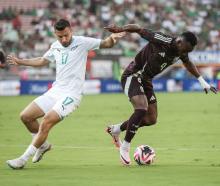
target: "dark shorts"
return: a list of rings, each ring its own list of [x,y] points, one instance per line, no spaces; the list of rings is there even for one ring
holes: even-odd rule
[[[153,89],[152,80],[150,79],[143,81],[140,77],[135,74],[132,75],[127,77],[122,77],[121,82],[124,93],[129,97],[130,100],[133,96],[140,95],[144,95],[147,97],[148,103],[148,104],[152,104],[157,102],[157,100]]]

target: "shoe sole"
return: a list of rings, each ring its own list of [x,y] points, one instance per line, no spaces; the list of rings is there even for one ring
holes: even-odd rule
[[[131,162],[126,161],[120,154],[120,159],[122,164],[126,166],[130,166],[131,164]]]
[[[6,162],[8,166],[14,170],[17,170],[25,168],[23,167],[25,166],[19,167],[13,167],[10,163]]]
[[[105,130],[112,137],[112,142],[118,150],[120,148],[120,145],[118,144],[118,140],[109,132],[108,128]],[[119,143],[121,143],[119,142]]]
[[[35,161],[33,162],[32,160],[32,163],[36,163],[40,161],[43,157],[43,155],[47,152],[51,150],[52,146],[51,143],[48,148],[40,155],[42,156],[38,156],[40,157]]]

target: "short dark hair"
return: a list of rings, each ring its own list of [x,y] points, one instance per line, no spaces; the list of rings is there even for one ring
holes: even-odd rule
[[[197,39],[196,35],[192,32],[188,31],[184,32],[180,35],[183,37],[184,37],[184,39],[188,42],[194,47],[196,44],[197,46]]]
[[[65,29],[67,27],[71,27],[70,22],[68,20],[64,19],[59,19],[59,20],[55,22],[54,27],[55,30],[61,31]]]

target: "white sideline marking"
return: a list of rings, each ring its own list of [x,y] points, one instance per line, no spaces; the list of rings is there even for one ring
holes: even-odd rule
[[[154,147],[155,150],[168,151],[168,150],[171,151],[220,151],[220,148],[189,148],[174,148],[158,147]],[[111,150],[116,148],[114,147],[107,147],[101,146],[97,147],[93,146],[73,146],[69,145],[67,146],[53,145],[53,148],[62,149],[89,149],[91,150],[96,149]],[[8,145],[0,144],[0,148],[16,148],[14,147],[23,148],[28,147],[28,145],[21,145],[23,144],[15,145]],[[135,147],[134,147],[130,149],[135,149]]]

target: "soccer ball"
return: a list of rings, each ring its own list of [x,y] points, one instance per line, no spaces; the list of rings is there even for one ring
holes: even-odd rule
[[[142,146],[138,146],[135,151],[134,154],[134,159],[138,165],[148,165],[152,164],[155,158],[155,151],[150,146],[146,145],[140,145]]]

